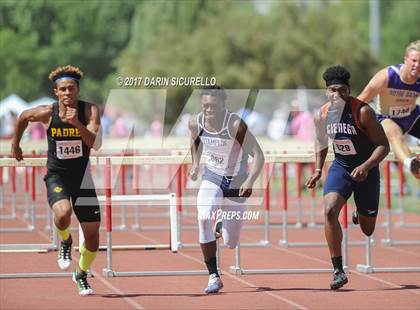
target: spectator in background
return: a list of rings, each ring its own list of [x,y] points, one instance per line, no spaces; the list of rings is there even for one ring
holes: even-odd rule
[[[101,116],[101,120],[102,132],[103,136],[109,136],[110,134],[110,130],[113,122],[111,114],[105,109],[105,106],[101,106],[100,108],[99,106]]]
[[[121,113],[118,113],[116,117],[114,125],[111,130],[111,133],[113,137],[120,138],[127,137],[128,135],[127,129],[125,124],[125,120],[126,121]]]
[[[31,128],[31,139],[35,141],[38,140],[42,140],[46,138],[46,129],[41,122],[34,122],[30,124]]]
[[[283,138],[285,134],[286,130],[287,118],[288,118],[289,110],[286,104],[282,104],[284,105],[280,105],[280,108],[274,111],[272,120],[268,123],[267,132],[268,137],[274,140],[279,140]]]
[[[4,119],[2,122],[2,134],[1,138],[4,139],[8,139],[12,138],[14,132],[14,128],[17,120],[17,115],[12,111],[10,111],[4,118]]]
[[[162,138],[163,134],[163,129],[162,122],[159,120],[156,119],[151,123],[150,128],[151,138],[156,139]]]
[[[292,103],[292,109],[291,113],[290,113],[292,117],[290,123],[290,134],[295,137],[299,139],[300,142],[309,143],[313,141],[313,136],[314,128],[313,117],[311,113],[307,111],[300,111],[299,106],[299,102],[295,99]]]

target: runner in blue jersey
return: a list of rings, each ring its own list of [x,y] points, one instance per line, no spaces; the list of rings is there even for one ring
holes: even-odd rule
[[[405,52],[404,63],[387,67],[379,71],[370,81],[358,98],[365,102],[370,102],[378,95],[377,110],[377,117],[383,127],[396,158],[403,163],[405,169],[410,172],[418,179],[420,179],[420,154],[414,154],[407,145],[404,135],[408,134],[420,140],[420,108],[418,104],[418,100],[420,93],[420,40],[416,40],[408,45]]]
[[[350,74],[344,66],[334,66],[327,69],[323,75],[327,87],[326,94],[328,101],[315,116],[316,134],[315,152],[316,156],[316,170],[306,183],[307,188],[314,188],[321,175],[322,170],[328,151],[328,137],[332,142],[335,158],[328,172],[324,188],[325,224],[325,234],[334,269],[332,281],[330,285],[331,289],[337,289],[349,282],[343,269],[341,249],[342,235],[341,227],[338,218],[342,207],[353,192],[357,210],[356,217],[364,234],[369,236],[374,232],[379,202],[379,175],[378,164],[385,158],[389,151],[389,146],[384,131],[376,119],[374,111],[366,104],[357,99],[350,96],[350,88],[349,84]]]
[[[227,247],[233,249],[238,243],[243,219],[241,215],[244,209],[246,198],[252,194],[252,188],[254,183],[261,171],[264,163],[264,156],[260,147],[254,136],[249,131],[244,121],[235,114],[228,111],[225,106],[226,94],[224,90],[217,85],[201,91],[201,97],[202,112],[190,120],[189,125],[191,136],[192,169],[189,173],[193,181],[197,179],[202,153],[205,158],[205,167],[201,185],[197,197],[197,202],[199,234],[199,240],[205,263],[209,272],[209,279],[208,284],[204,291],[206,294],[219,292],[223,285],[217,270],[216,255],[216,237],[221,235]],[[233,218],[221,218],[221,226],[217,230],[213,222],[219,219],[211,217],[219,209],[228,212]],[[249,172],[247,168],[249,155],[253,158]]]

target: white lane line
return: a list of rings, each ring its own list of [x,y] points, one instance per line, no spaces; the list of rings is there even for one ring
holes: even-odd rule
[[[385,246],[381,248],[388,250],[402,253],[417,257],[420,257],[420,256],[419,252],[414,253],[410,251],[406,250],[408,249],[404,249],[393,247],[385,247]]]
[[[370,279],[375,280],[387,285],[392,286],[390,287],[401,289],[401,285],[396,284],[392,282],[387,281],[364,273],[361,273],[355,270],[352,270],[352,273],[358,274],[358,275],[366,277]],[[420,291],[416,290],[407,289],[406,291],[417,295],[420,295]]]
[[[99,274],[93,271],[92,270],[93,275],[101,282],[115,293],[121,295],[126,294],[114,286],[112,284]],[[144,310],[145,308],[130,297],[123,297],[124,300],[129,304],[134,307],[134,309]],[[37,230],[38,233],[43,237],[49,241],[51,241],[50,236],[45,233],[41,230]],[[78,258],[74,258],[74,259],[77,263],[79,262]],[[27,222],[26,221],[22,219],[23,222]]]
[[[330,266],[332,264],[331,263],[325,260],[319,259],[314,257],[308,256],[304,254],[296,252],[274,245],[271,248],[275,249],[294,255],[314,261]],[[355,270],[351,269],[350,271],[355,274],[374,280],[392,287],[395,288],[401,288],[401,285],[378,278],[374,276],[363,273],[361,273]],[[420,291],[412,290],[407,289],[406,292],[413,293],[411,294],[419,295]],[[248,238],[243,238],[248,241],[252,242],[255,240]]]
[[[263,291],[261,292],[265,294],[276,299],[280,300],[297,309],[305,310],[309,308],[307,308],[288,299],[267,291]],[[236,276],[229,273],[228,271],[222,270],[224,275],[243,284],[247,285],[252,288],[253,287],[257,287],[258,285],[252,283],[244,280]],[[182,256],[198,263],[204,265],[203,261],[187,254],[181,252],[177,252]],[[134,232],[137,234],[141,236],[147,240],[154,243],[158,243],[158,241],[154,239],[148,237],[138,232]]]

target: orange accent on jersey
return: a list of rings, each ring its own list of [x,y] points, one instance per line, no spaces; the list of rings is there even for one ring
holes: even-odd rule
[[[365,135],[366,131],[362,128],[362,126],[360,122],[360,110],[362,106],[366,104],[365,102],[361,101],[357,98],[351,97],[351,102],[350,102],[352,114],[356,125]],[[326,122],[328,110],[332,103],[328,102],[322,106],[320,110],[320,115],[321,121],[326,127]]]
[[[362,127],[360,120],[360,111],[361,107],[365,105],[366,103],[363,102],[356,98],[352,98],[351,103],[351,108],[354,120],[356,125],[362,132],[366,134],[365,130]]]

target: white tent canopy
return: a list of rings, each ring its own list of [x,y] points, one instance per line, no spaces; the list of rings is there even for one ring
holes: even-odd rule
[[[6,98],[1,101],[0,102],[0,118],[4,117],[10,113],[11,112],[17,115],[18,116],[24,110],[28,108],[28,106],[27,102],[15,94],[11,94]]]
[[[28,109],[29,108],[31,108],[42,105],[47,105],[52,104],[55,100],[56,99],[46,96],[43,97],[39,98],[29,103]]]

